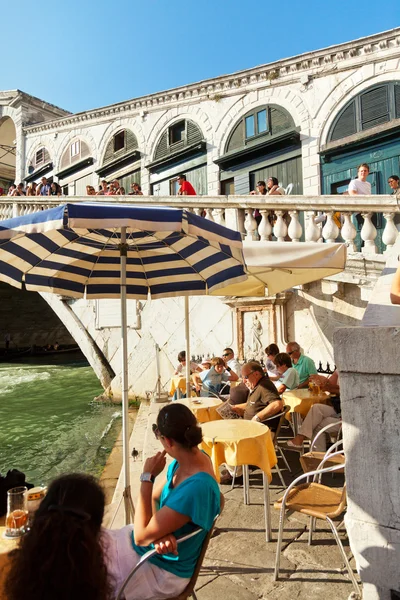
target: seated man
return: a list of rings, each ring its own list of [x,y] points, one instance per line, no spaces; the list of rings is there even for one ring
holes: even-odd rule
[[[276,385],[279,394],[283,393],[287,390],[291,390],[297,388],[299,384],[300,380],[298,371],[292,367],[292,362],[290,356],[286,353],[280,353],[275,356],[275,364],[280,375]]]
[[[229,366],[225,366],[225,363],[223,359],[219,357],[215,357],[211,359],[211,367],[209,370],[205,370],[200,373],[194,373],[193,378],[197,391],[200,392],[200,397],[206,397],[218,395],[222,390],[225,382],[232,381],[238,381],[238,376]]]
[[[259,362],[252,361],[242,365],[242,377],[249,391],[247,402],[240,404],[232,405],[232,410],[245,419],[259,422],[263,422],[276,414],[281,412],[283,408],[283,403],[274,384],[264,372],[263,368]],[[221,476],[221,484],[226,484],[230,482],[234,471],[233,467],[227,465],[227,472]],[[272,431],[276,430],[280,416],[276,419],[267,422],[268,426]],[[241,477],[241,468],[237,468],[237,477]]]
[[[264,374],[263,368],[259,362],[251,361],[242,366],[242,377],[249,390],[249,394],[246,403],[232,406],[233,411],[245,419],[263,422],[283,410],[283,403],[274,384],[270,380],[268,376]],[[268,425],[272,430],[277,427],[274,421],[270,421]]]
[[[311,375],[317,374],[317,370],[314,361],[310,358],[306,356],[301,353],[300,345],[295,342],[290,342],[287,346],[286,350],[287,354],[291,357],[292,362],[292,366],[298,371],[300,380],[299,388],[307,388],[309,381]]]
[[[287,443],[288,448],[302,450],[303,443],[306,438],[312,440],[322,428],[330,424],[337,424],[337,427],[330,429],[329,432],[338,431],[341,425],[340,403],[339,390],[338,374],[337,370],[328,378],[318,375],[313,375],[309,378],[319,385],[322,390],[330,392],[334,397],[330,399],[331,405],[317,403],[312,406],[299,429],[299,434]],[[315,446],[316,451],[326,451],[326,435],[321,435],[318,439]]]
[[[235,358],[233,350],[230,348],[225,348],[223,352],[222,357],[224,360],[226,365],[229,367],[240,377],[241,373],[241,366],[238,360]]]

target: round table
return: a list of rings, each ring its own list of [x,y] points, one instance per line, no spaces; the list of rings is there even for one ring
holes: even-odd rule
[[[171,383],[170,388],[169,395],[172,396],[174,395],[177,390],[178,392],[179,393],[186,394],[186,377],[184,376],[178,375],[174,375],[171,379]],[[191,378],[192,380],[192,375]]]
[[[236,419],[223,420],[207,422],[202,425],[203,439],[201,448],[210,456],[217,480],[220,481],[219,466],[224,463],[233,466],[243,466],[244,474],[244,504],[250,504],[249,491],[248,465],[257,465],[263,472],[264,500],[264,510],[266,526],[266,538],[269,542],[271,538],[271,523],[269,489],[269,483],[272,478],[271,470],[278,463],[270,430],[267,426],[252,420]]]
[[[318,395],[312,395],[308,388],[296,389],[289,391],[285,391],[282,396],[285,406],[290,406],[290,413],[292,413],[292,419],[294,434],[298,435],[299,422],[306,417],[311,407],[315,404],[320,403],[325,404],[329,403],[330,394],[327,392],[323,392]]]
[[[223,403],[219,398],[211,397],[199,397],[197,400],[193,398],[191,399],[183,399],[176,401],[188,407],[192,412],[196,418],[198,422],[202,424],[211,421],[221,420],[222,418],[218,413],[216,409]]]

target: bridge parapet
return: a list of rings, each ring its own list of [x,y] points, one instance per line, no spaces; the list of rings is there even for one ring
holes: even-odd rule
[[[334,195],[306,196],[251,196],[199,196],[191,197],[169,196],[111,196],[69,197],[0,198],[0,220],[32,213],[46,208],[50,208],[66,202],[73,203],[85,202],[104,203],[116,202],[129,205],[155,205],[185,208],[198,215],[241,232],[243,239],[253,241],[262,240],[322,242],[331,243],[338,241],[345,242],[350,253],[360,251],[365,255],[377,254],[387,252],[396,242],[400,217],[399,199],[394,195],[356,196]]]

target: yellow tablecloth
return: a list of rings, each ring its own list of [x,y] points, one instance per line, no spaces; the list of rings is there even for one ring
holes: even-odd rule
[[[317,403],[321,403],[325,404],[329,402],[330,395],[322,392],[320,395],[316,396],[311,395],[311,392],[307,389],[296,389],[291,391],[286,391],[282,394],[282,398],[286,406],[290,406],[290,412],[298,412],[304,419],[311,407],[311,406]]]
[[[277,460],[272,439],[271,433],[268,427],[255,421],[239,419],[228,419],[209,422],[202,425],[203,436],[202,449],[210,456],[217,479],[220,481],[219,466],[224,463],[234,466],[247,465],[256,465],[265,472],[270,482],[272,477],[271,469],[277,464]]]
[[[194,401],[194,399],[183,399],[176,401],[187,406],[193,413],[199,423],[205,423],[211,421],[220,420],[223,418],[217,413],[216,408],[222,404],[221,400],[217,398],[207,397],[198,398],[199,402]]]
[[[186,378],[180,375],[176,375],[171,378],[171,384],[169,393],[172,397],[178,388],[184,395],[186,392]]]

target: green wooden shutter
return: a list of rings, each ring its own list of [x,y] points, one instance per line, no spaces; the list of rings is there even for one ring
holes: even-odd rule
[[[330,141],[334,141],[353,134],[357,132],[355,113],[355,101],[352,101],[345,109],[341,114],[334,125],[332,131],[330,138]]]
[[[400,84],[395,84],[394,87],[395,108],[395,118],[400,118]]]
[[[103,166],[109,163],[124,157],[124,156],[129,154],[138,148],[138,144],[137,139],[133,132],[129,130],[123,130],[125,133],[125,142],[124,147],[114,152],[114,141],[115,135],[118,135],[122,130],[113,135],[111,139],[107,145],[103,161]]]
[[[236,126],[231,134],[227,144],[226,151],[227,152],[242,148],[244,145],[244,122],[242,118]]]
[[[155,160],[157,160],[163,158],[168,155],[168,130],[162,134],[162,135],[159,141],[155,152],[154,159]]]
[[[187,144],[189,145],[201,142],[203,138],[202,133],[198,126],[194,123],[192,121],[188,120],[187,122],[186,120],[187,134]]]
[[[271,131],[273,135],[284,131],[293,128],[295,125],[293,120],[289,114],[285,111],[279,110],[275,108],[270,108],[270,115]]]
[[[360,95],[360,104],[361,112],[362,130],[370,128],[389,121],[390,121],[388,95],[388,87],[385,85],[370,90]]]

